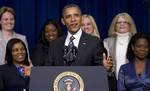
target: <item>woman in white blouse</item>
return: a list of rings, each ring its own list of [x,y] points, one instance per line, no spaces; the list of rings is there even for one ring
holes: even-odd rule
[[[116,15],[112,21],[111,25],[109,29],[108,34],[109,37],[105,39],[104,39],[103,43],[104,41],[104,46],[107,50],[108,51],[108,55],[106,58],[104,54],[104,57],[103,64],[105,68],[106,68],[109,73],[110,80],[115,82],[118,77],[118,72],[120,68],[120,66],[128,62],[126,58],[126,53],[128,44],[131,37],[132,36],[137,32],[135,24],[132,18],[129,14],[125,13],[118,13],[120,14]],[[111,87],[115,87],[117,86],[113,86]],[[110,85],[115,85],[113,84],[112,84]],[[116,91],[114,90],[113,90],[111,91]]]

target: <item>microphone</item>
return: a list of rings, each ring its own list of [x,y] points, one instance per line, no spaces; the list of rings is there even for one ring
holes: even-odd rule
[[[67,47],[69,46],[64,46],[64,53],[63,57],[64,59],[64,63],[68,65],[69,67],[76,59],[77,49],[74,45],[72,48]]]
[[[66,60],[67,59],[68,47],[69,46],[64,46],[64,51],[63,49],[64,53],[63,58]]]
[[[73,46],[72,51],[73,55],[73,59],[76,60],[77,51],[77,47]]]

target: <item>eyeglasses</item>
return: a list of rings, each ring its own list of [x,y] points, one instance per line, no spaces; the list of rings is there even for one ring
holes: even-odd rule
[[[116,24],[121,24],[121,23],[125,24],[129,24],[129,22],[125,21],[121,22],[120,20],[120,22],[116,22]]]

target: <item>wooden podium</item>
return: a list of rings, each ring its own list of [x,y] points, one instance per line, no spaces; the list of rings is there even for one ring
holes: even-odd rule
[[[54,66],[52,67],[33,67],[31,73],[30,85],[29,86],[29,91],[108,91],[109,88],[108,87],[107,73],[104,69],[103,67],[99,66]]]

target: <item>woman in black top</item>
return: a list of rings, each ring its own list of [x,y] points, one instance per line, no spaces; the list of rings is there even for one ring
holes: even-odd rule
[[[36,46],[33,50],[31,54],[31,58],[33,65],[38,66],[43,66],[45,65],[45,61],[47,57],[48,53],[49,44],[54,40],[59,37],[61,33],[59,32],[61,31],[60,28],[59,24],[55,21],[51,19],[48,19],[45,23],[42,29],[41,34],[41,35],[38,42]]]
[[[9,40],[7,44],[6,50],[5,61],[6,59],[6,64],[0,66],[0,91],[28,91],[29,79],[30,72],[31,68],[31,66],[29,62],[28,57],[27,49],[23,41],[19,39],[15,38],[14,38],[10,40]]]

